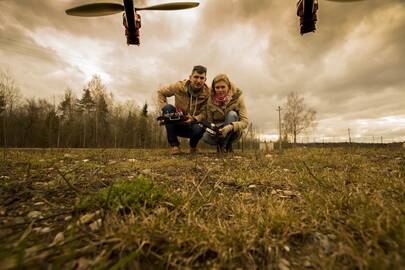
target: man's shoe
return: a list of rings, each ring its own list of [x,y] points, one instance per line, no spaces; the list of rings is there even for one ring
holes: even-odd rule
[[[232,143],[228,143],[225,148],[226,152],[229,153],[233,153],[233,150]]]
[[[224,146],[223,148],[223,146],[218,144],[217,147],[217,153],[226,153],[226,150]]]
[[[199,149],[196,147],[190,147],[190,151],[189,149],[190,153],[191,154],[195,154],[199,153]]]
[[[173,146],[171,149],[171,154],[173,155],[177,155],[181,154],[180,148],[177,146]]]

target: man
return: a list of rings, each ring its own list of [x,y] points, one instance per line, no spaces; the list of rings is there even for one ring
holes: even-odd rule
[[[164,113],[172,113],[181,110],[185,116],[185,120],[181,122],[165,124],[168,142],[172,148],[171,149],[172,154],[181,154],[179,146],[180,144],[177,137],[182,137],[189,138],[190,149],[190,153],[197,153],[197,145],[204,133],[204,131],[197,122],[205,120],[206,108],[207,101],[210,94],[209,87],[205,84],[207,71],[206,67],[198,65],[199,66],[194,66],[188,80],[184,80],[161,88],[158,91],[158,99],[160,107]],[[175,96],[175,106],[167,103],[167,97],[170,97]]]

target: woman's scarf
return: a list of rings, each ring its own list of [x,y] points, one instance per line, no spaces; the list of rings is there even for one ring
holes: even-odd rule
[[[221,96],[215,95],[213,98],[213,103],[218,106],[221,107],[225,107],[228,103],[230,99],[231,96],[229,95]]]

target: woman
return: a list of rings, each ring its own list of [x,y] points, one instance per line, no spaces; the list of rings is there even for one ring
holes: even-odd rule
[[[232,143],[240,138],[243,129],[245,129],[248,125],[248,119],[242,91],[233,84],[225,74],[221,74],[214,77],[212,84],[211,95],[207,103],[207,120],[212,123],[221,128],[219,130],[220,136],[213,136],[205,131],[202,139],[208,144],[217,146],[217,152],[232,152]]]

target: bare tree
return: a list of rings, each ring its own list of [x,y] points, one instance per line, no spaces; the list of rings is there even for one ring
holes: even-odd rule
[[[316,110],[307,106],[304,102],[304,98],[299,96],[297,92],[292,92],[288,95],[286,104],[283,107],[284,114],[283,115],[283,126],[285,135],[294,137],[293,138],[294,143],[296,143],[297,135],[298,135],[305,130],[312,127],[314,128],[316,125]]]
[[[20,98],[19,89],[16,84],[14,79],[10,73],[10,72],[6,70],[0,69],[0,93],[2,106],[0,114],[2,114],[3,143],[5,148],[7,145],[7,135],[9,128],[8,118],[13,112],[14,106],[16,106]]]

